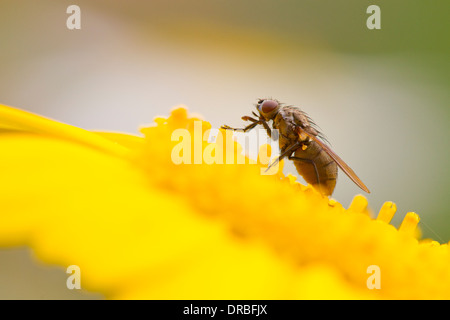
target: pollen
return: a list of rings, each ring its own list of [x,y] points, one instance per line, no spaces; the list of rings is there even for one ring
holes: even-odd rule
[[[299,139],[302,141],[304,141],[308,139],[308,135],[302,131],[299,133]]]

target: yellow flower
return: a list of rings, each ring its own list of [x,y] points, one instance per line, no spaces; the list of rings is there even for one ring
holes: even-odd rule
[[[323,197],[311,187],[300,185],[292,175],[283,176],[280,169],[275,175],[261,175],[261,165],[253,163],[233,150],[237,145],[229,142],[231,137],[222,131],[224,138],[215,144],[202,140],[201,147],[189,155],[193,163],[197,151],[236,164],[174,164],[172,152],[180,142],[171,140],[174,129],[184,129],[194,137],[189,143],[195,148],[194,141],[212,127],[208,122],[188,117],[186,109],[178,108],[167,118],[155,118],[156,125],[141,129],[144,137],[118,133],[91,132],[0,105],[0,204],[0,246],[29,245],[45,263],[80,266],[82,288],[102,293],[108,298],[191,299],[391,299],[450,298],[450,253],[448,245],[429,240],[417,240],[418,215],[409,212],[398,230],[389,223],[396,210],[395,204],[387,201],[376,218],[372,218],[367,200],[358,194],[347,210],[335,200]]]

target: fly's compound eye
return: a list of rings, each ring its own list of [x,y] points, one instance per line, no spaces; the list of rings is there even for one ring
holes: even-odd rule
[[[275,110],[278,106],[278,102],[273,100],[265,100],[260,104],[259,109],[262,113],[270,113]]]

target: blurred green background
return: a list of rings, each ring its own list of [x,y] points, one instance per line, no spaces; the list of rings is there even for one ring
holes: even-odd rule
[[[63,1],[1,0],[0,8],[0,103],[17,107],[88,129],[98,129],[136,133],[139,126],[150,123],[155,115],[166,115],[173,106],[184,103],[193,112],[200,114],[216,128],[225,123],[239,128],[242,124],[240,117],[251,113],[257,98],[272,97],[301,107],[316,121],[330,141],[334,150],[353,168],[372,191],[367,197],[375,214],[386,200],[394,201],[399,208],[392,224],[398,226],[406,212],[413,211],[420,215],[423,235],[442,242],[450,241],[450,224],[448,188],[449,173],[450,57],[450,4],[449,0],[421,1],[368,1],[360,0],[332,1],[267,1],[205,0],[183,1],[137,1],[101,0]],[[0,250],[0,298],[102,298],[68,290],[65,285],[66,276],[64,269],[36,264],[26,248]],[[354,195],[361,192],[342,172],[333,197],[347,207]],[[66,8],[74,3],[81,8],[81,30],[68,30]],[[366,8],[374,3],[381,8],[381,30],[368,30]],[[294,166],[286,165],[285,172],[295,172]]]

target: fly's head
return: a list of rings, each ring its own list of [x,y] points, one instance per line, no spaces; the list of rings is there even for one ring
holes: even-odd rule
[[[257,103],[256,107],[261,117],[263,117],[266,121],[273,120],[276,116],[278,114],[280,107],[281,109],[280,103],[279,101],[272,99],[259,99]]]

